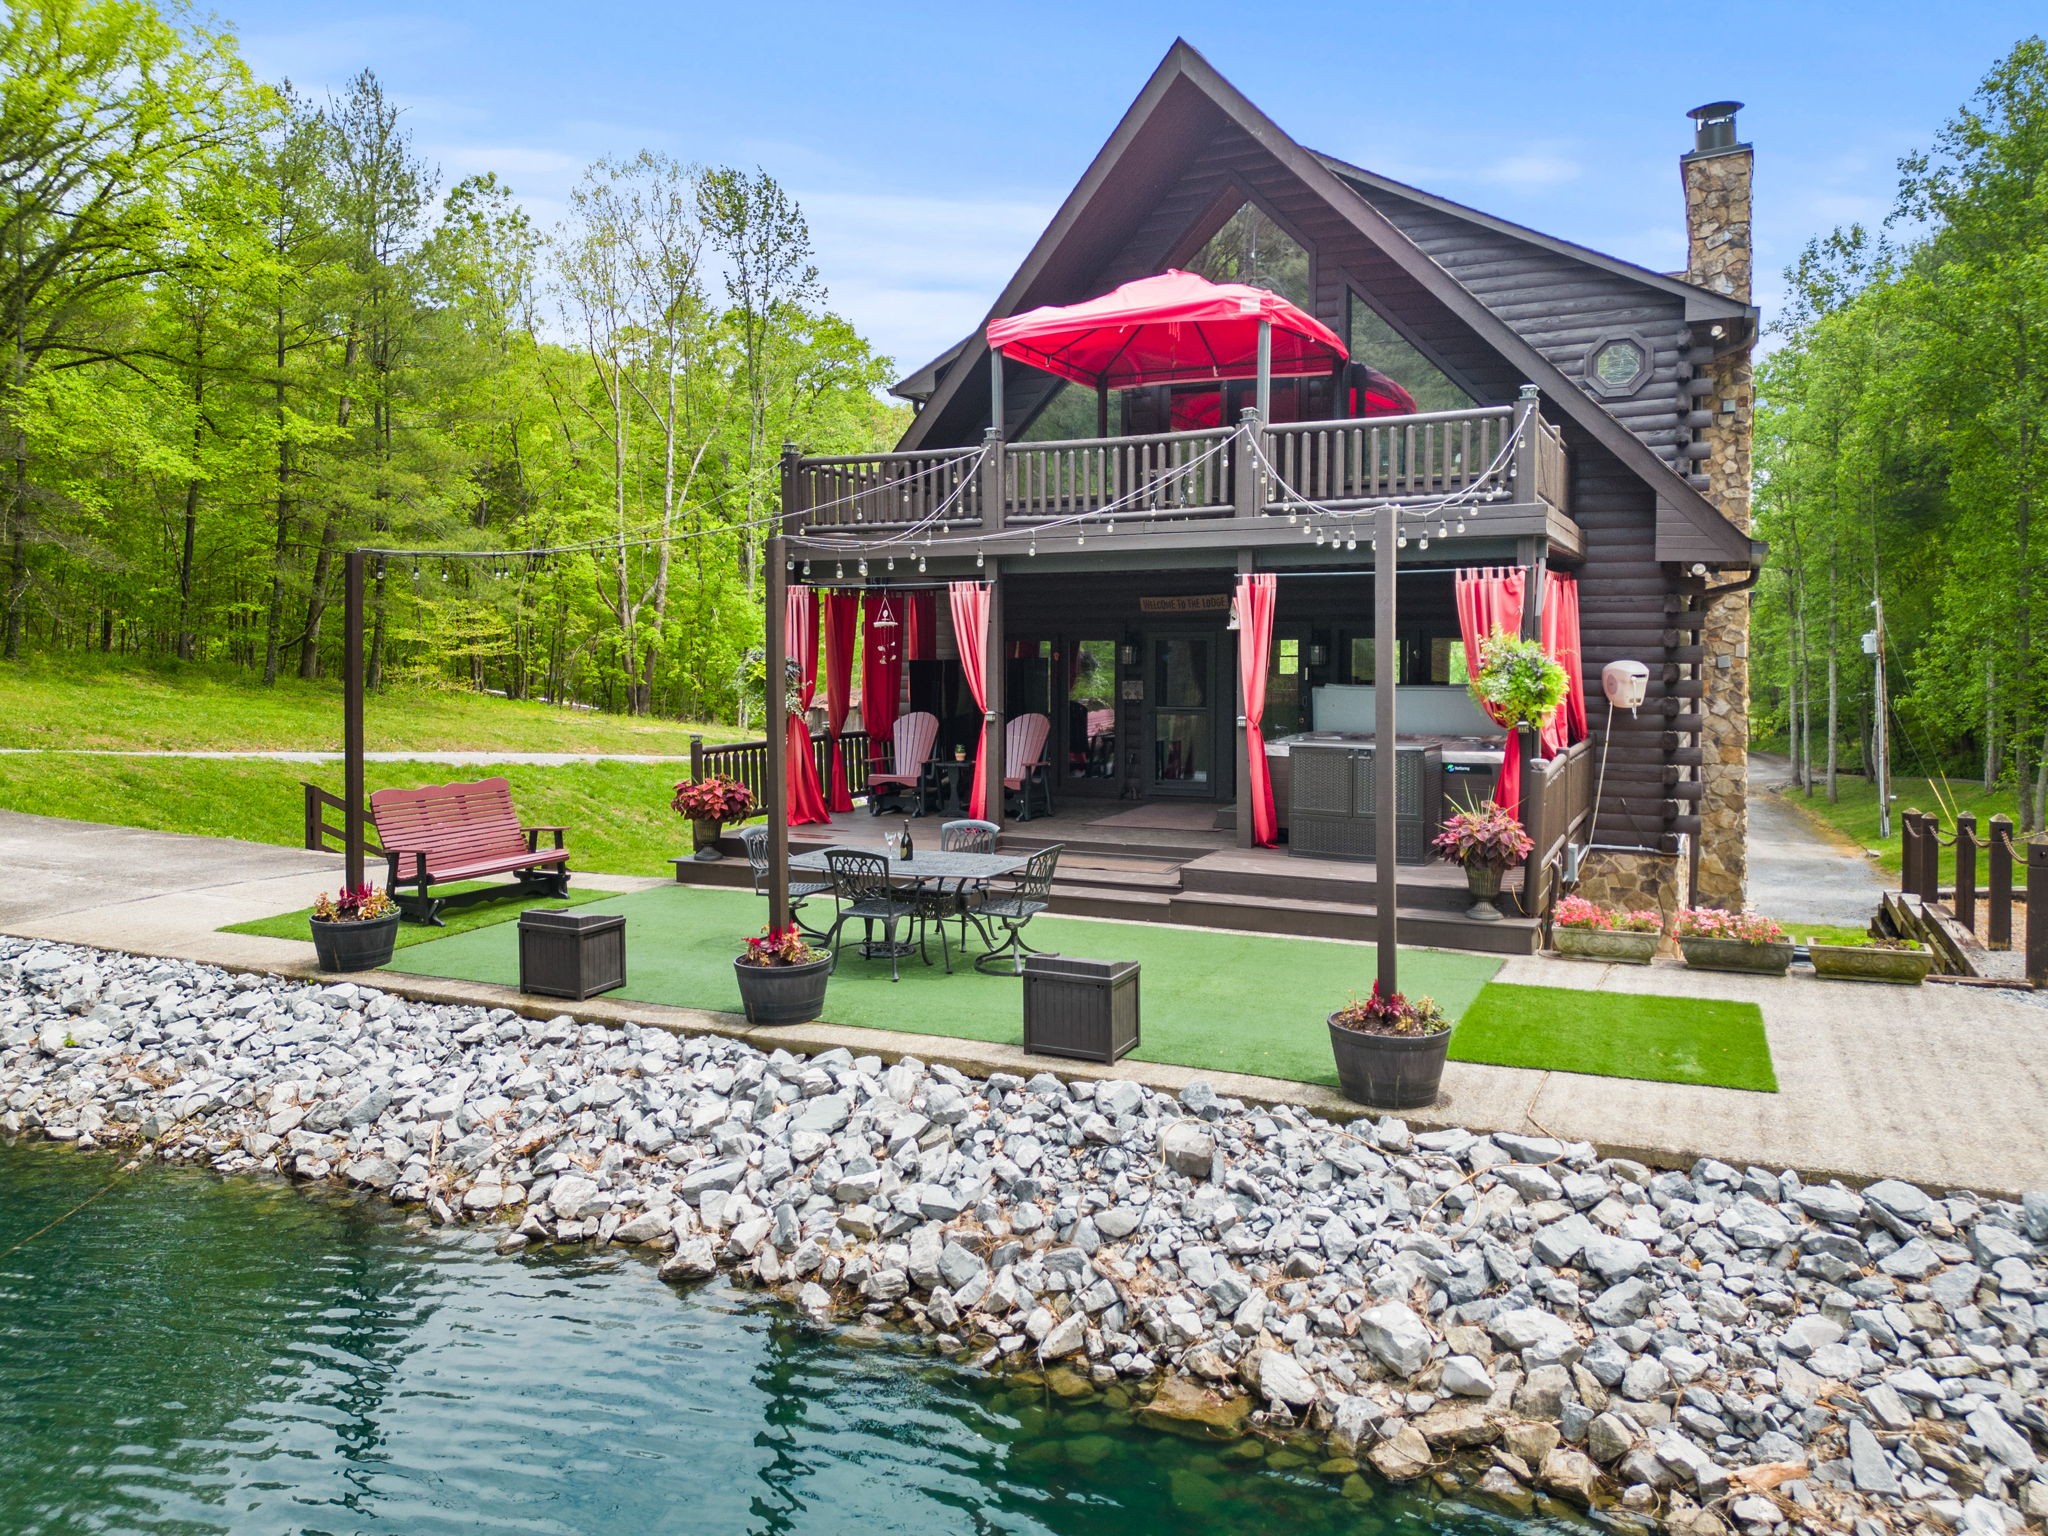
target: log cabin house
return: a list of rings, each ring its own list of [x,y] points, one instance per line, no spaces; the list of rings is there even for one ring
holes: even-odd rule
[[[903,666],[865,673],[871,731],[895,704],[939,717],[941,760],[963,756],[1001,818],[1004,720],[1034,712],[1051,721],[1042,774],[1053,814],[1006,820],[1006,844],[1064,843],[1056,908],[1213,925],[1356,935],[1375,903],[1373,794],[1358,765],[1374,745],[1379,645],[1396,680],[1401,929],[1407,941],[1528,953],[1560,884],[1628,905],[1743,900],[1747,597],[1765,552],[1748,534],[1750,360],[1758,314],[1749,301],[1749,147],[1736,141],[1733,102],[1699,109],[1681,171],[1690,255],[1685,274],[1657,273],[1457,204],[1300,146],[1185,43],[1176,42],[987,315],[990,323],[1094,299],[1130,282],[1178,270],[1271,291],[1335,336],[1343,356],[1257,377],[1150,375],[1119,388],[991,350],[987,324],[894,386],[916,414],[893,453],[847,458],[785,450],[783,524],[768,580],[771,677],[820,627],[785,591],[827,590],[827,651],[849,652],[855,612],[865,613],[864,654]],[[1450,808],[1489,795],[1511,742],[1467,697],[1461,589],[1505,578],[1518,586],[1521,632],[1546,639],[1545,594],[1571,590],[1588,727],[1525,765],[1521,815],[1537,841],[1505,924],[1467,922],[1461,873],[1426,861],[1421,842]],[[852,806],[867,748],[850,740],[838,769],[824,739],[814,744],[829,801],[793,833],[798,843],[873,842],[875,826]],[[1247,721],[1243,577],[1272,577],[1256,638],[1265,642],[1263,718]],[[1622,658],[1648,666],[1645,705],[1607,717],[1600,672]],[[1397,571],[1394,634],[1377,634],[1375,571]],[[701,767],[763,776],[744,748],[714,748]],[[1277,831],[1261,826],[1253,753],[1267,764]],[[1373,547],[1391,505],[1396,548]],[[719,878],[716,865],[679,866],[679,878]],[[845,723],[846,658],[831,709]],[[960,614],[952,583],[983,595]]]

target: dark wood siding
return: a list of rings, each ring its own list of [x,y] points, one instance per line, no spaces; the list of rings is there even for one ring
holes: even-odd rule
[[[1653,375],[1634,396],[1598,402],[1666,458],[1690,434],[1680,427],[1686,405],[1680,373],[1691,340],[1681,298],[1448,213],[1380,190],[1360,188],[1363,196],[1574,382],[1584,382],[1587,351],[1604,336],[1618,330],[1632,331],[1649,344],[1653,354]]]

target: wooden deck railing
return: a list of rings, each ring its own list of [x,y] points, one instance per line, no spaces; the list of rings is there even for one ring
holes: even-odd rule
[[[1232,510],[1227,443],[1235,434],[1231,429],[1220,428],[1145,436],[1007,445],[1004,451],[1006,511],[1009,519],[1025,522],[1057,518],[1108,507],[1117,518],[1228,516]]]
[[[1139,527],[1171,521],[1281,515],[1305,500],[1322,506],[1361,507],[1390,500],[1418,502],[1471,490],[1522,505],[1541,504],[1568,515],[1569,466],[1562,430],[1543,419],[1532,394],[1516,404],[1353,420],[1277,424],[1258,429],[1255,456],[1246,425],[1113,438],[983,444],[980,448],[807,458],[787,450],[784,508],[791,533],[900,529],[936,519],[950,528],[1032,525],[1097,512]],[[1241,470],[1259,454],[1269,467],[1259,485],[1241,485]]]
[[[706,746],[699,737],[691,738],[691,778],[715,775],[737,780],[751,792],[757,809],[755,815],[763,814],[766,798],[767,741],[763,739]],[[849,731],[842,734],[842,759],[851,795],[865,794],[867,786],[869,738],[865,731]],[[824,733],[812,733],[811,740],[820,782],[825,783],[830,771],[831,737]]]
[[[1566,847],[1589,832],[1594,784],[1591,738],[1570,745],[1552,759],[1524,759],[1521,822],[1535,845],[1524,865],[1521,900],[1525,916],[1544,916],[1558,896]]]
[[[312,783],[303,780],[304,848],[313,851],[346,851],[346,800]],[[382,858],[385,853],[378,843],[366,809],[364,815],[363,836],[365,854],[373,858]],[[326,818],[331,811],[338,820],[331,824]]]
[[[1503,446],[1513,430],[1514,408],[1505,406],[1345,422],[1293,423],[1274,426],[1266,432],[1266,453],[1280,479],[1303,497],[1322,504],[1342,505],[1449,494],[1470,486],[1500,461]],[[1285,511],[1290,501],[1277,496],[1269,499],[1268,510]]]
[[[2019,839],[2008,816],[1991,816],[1982,835],[1974,813],[1957,813],[1952,834],[1944,836],[1938,816],[1913,809],[1902,812],[1902,895],[1916,899],[1928,920],[1925,934],[1943,960],[1961,969],[1969,969],[1971,942],[1991,952],[2010,952],[2014,947],[2014,908],[2022,907],[2023,930],[2020,936],[2023,974],[2037,987],[2048,986],[2048,841],[2038,837]],[[1953,883],[1945,887],[1942,878],[1942,850],[1953,848]],[[1985,858],[1985,881],[1979,885],[1979,856]],[[1944,916],[1956,926],[1952,933],[1941,923]],[[1981,928],[1978,921],[1980,904],[1984,908]]]

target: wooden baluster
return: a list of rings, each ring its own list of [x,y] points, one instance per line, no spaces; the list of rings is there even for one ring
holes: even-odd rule
[[[1919,889],[1920,882],[1918,870],[1919,852],[1918,810],[1908,809],[1900,814],[1901,862],[1900,888],[1903,895],[1911,895]]]
[[[1976,820],[1974,813],[1959,813],[1956,819],[1955,850],[1956,869],[1952,910],[1962,927],[1974,934],[1976,907],[1977,843]]]
[[[1920,866],[1923,882],[1919,894],[1923,904],[1939,903],[1941,892],[1941,856],[1942,848],[1939,831],[1940,821],[1934,813],[1925,813],[1922,817],[1921,845],[1922,849]]]

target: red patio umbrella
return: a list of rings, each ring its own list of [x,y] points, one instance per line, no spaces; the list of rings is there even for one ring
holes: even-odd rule
[[[1173,271],[1133,281],[1096,298],[1072,305],[1043,307],[988,324],[989,345],[1004,356],[1097,390],[1189,381],[1217,381],[1258,376],[1260,327],[1270,326],[1270,376],[1283,377],[1327,374],[1347,357],[1346,345],[1325,325],[1276,293],[1242,284],[1217,284],[1190,272]]]

